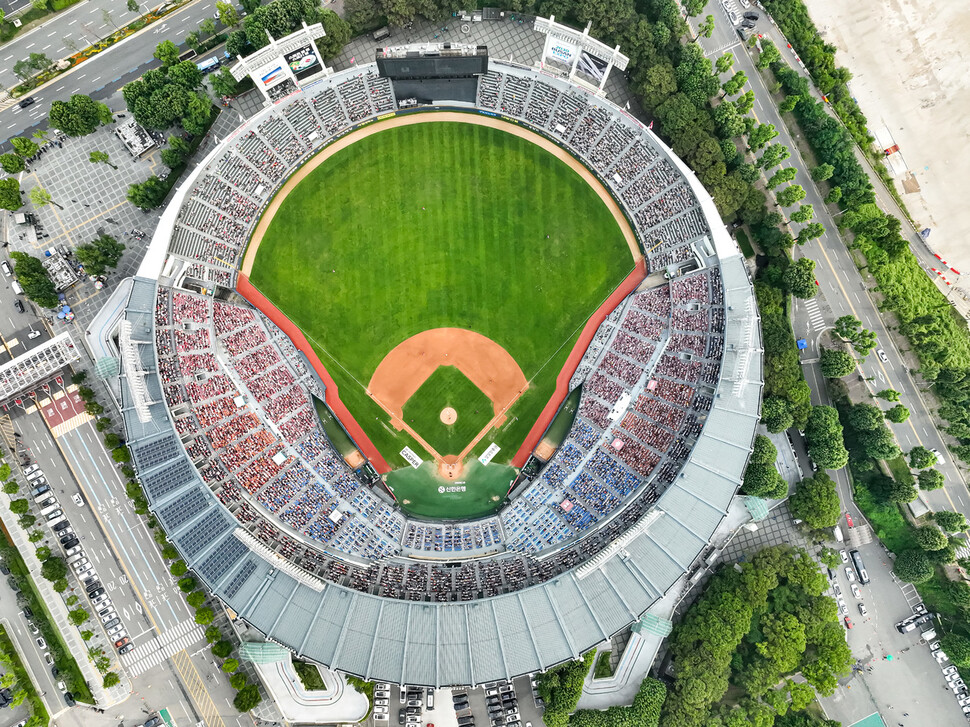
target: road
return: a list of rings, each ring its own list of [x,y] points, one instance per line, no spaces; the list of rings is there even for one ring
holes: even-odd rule
[[[765,80],[745,46],[741,44],[721,5],[712,5],[718,14],[712,39],[700,39],[706,54],[713,58],[728,50],[735,55],[734,67],[721,80],[725,80],[736,70],[744,71],[755,94],[754,114],[760,123],[772,123],[779,133],[772,143],[782,143],[791,150],[792,155],[782,166],[795,166],[798,174],[792,184],[800,184],[807,193],[801,204],[813,204],[816,219],[826,227],[826,234],[794,250],[795,257],[804,255],[817,261],[816,274],[819,284],[819,295],[807,302],[796,300],[793,325],[797,338],[807,338],[810,347],[802,353],[805,376],[814,392],[813,403],[827,403],[822,378],[817,366],[818,344],[822,334],[839,316],[852,315],[861,321],[863,326],[877,334],[878,346],[885,350],[888,361],[884,363],[873,353],[860,365],[860,373],[868,379],[872,392],[891,387],[902,394],[901,402],[911,410],[909,421],[899,425],[890,424],[904,453],[918,445],[938,449],[945,454],[945,464],[939,467],[946,477],[944,489],[923,494],[925,501],[933,510],[950,509],[961,512],[970,517],[970,498],[960,473],[948,455],[946,446],[935,426],[927,404],[909,372],[916,364],[901,354],[848,250],[838,235],[836,224],[808,172],[809,168],[771,98]],[[762,19],[757,30],[771,36],[783,53],[783,59],[792,60],[786,43],[771,24]],[[796,233],[799,225],[792,224]]]
[[[214,15],[214,0],[199,0],[184,7],[142,33],[93,57],[60,77],[58,81],[32,94],[37,102],[24,110],[15,105],[0,112],[0,138],[6,142],[10,137],[29,135],[36,128],[46,128],[46,118],[53,100],[68,100],[75,93],[83,93],[99,100],[106,99],[126,83],[139,77],[148,69],[159,65],[152,55],[157,44],[163,40],[171,40],[184,50],[183,41],[187,34],[198,29],[200,22]],[[68,56],[74,52],[64,44],[64,38],[72,38],[79,48],[84,48],[115,29],[103,20],[103,10],[108,9],[114,22],[119,26],[136,18],[139,14],[128,12],[124,4],[105,0],[89,0],[73,7],[44,24],[0,47],[0,86],[8,88],[20,82],[12,73],[13,64],[34,52],[46,53],[53,61]]]

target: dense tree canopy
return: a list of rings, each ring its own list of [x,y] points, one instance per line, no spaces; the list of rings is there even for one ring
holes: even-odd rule
[[[75,253],[78,261],[82,263],[89,274],[96,275],[102,275],[110,268],[115,268],[120,260],[125,249],[124,245],[109,235],[103,234],[91,242],[76,246]]]
[[[856,364],[855,360],[851,355],[844,351],[839,349],[831,349],[823,347],[821,350],[820,363],[821,374],[827,378],[840,378],[845,376],[855,370]]]
[[[943,473],[935,469],[925,469],[918,472],[917,479],[920,489],[927,491],[939,489],[944,486],[945,480]]]
[[[799,483],[794,494],[790,497],[789,504],[793,516],[804,521],[811,528],[815,530],[835,527],[841,515],[841,506],[835,483],[824,472],[819,471],[810,478],[806,478]]]
[[[770,439],[762,435],[756,435],[753,450],[743,477],[742,488],[745,494],[768,499],[781,499],[788,493],[788,486],[775,467],[777,451]]]
[[[938,511],[933,514],[934,520],[941,529],[947,532],[961,532],[968,529],[968,524],[964,514],[951,511]]]
[[[113,117],[110,109],[107,105],[95,101],[88,96],[80,94],[74,94],[67,102],[56,100],[52,102],[48,118],[50,126],[61,131],[68,136],[77,137],[93,133],[101,125],[110,123]]]
[[[813,406],[807,423],[805,433],[810,457],[822,469],[841,469],[848,461],[848,454],[843,443],[843,431],[837,411],[833,408],[828,406]]]
[[[917,446],[909,451],[909,462],[911,467],[915,469],[923,469],[931,467],[937,463],[936,455],[923,446]]]
[[[46,270],[39,259],[22,252],[11,252],[10,256],[15,262],[15,273],[25,295],[42,307],[53,308],[58,305],[58,300],[56,290]]]
[[[893,566],[893,571],[898,578],[909,583],[920,584],[933,577],[933,567],[924,550],[911,549],[898,553]]]
[[[814,271],[816,266],[815,261],[808,258],[802,257],[792,263],[784,273],[783,280],[786,287],[792,295],[799,298],[806,299],[814,297],[818,291]]]

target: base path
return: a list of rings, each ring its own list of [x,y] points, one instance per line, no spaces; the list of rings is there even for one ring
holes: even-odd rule
[[[326,403],[347,431],[356,444],[380,474],[390,472],[391,468],[340,399],[337,385],[300,329],[257,289],[250,282],[246,275],[238,274],[236,290],[286,334],[294,344],[307,358],[326,387],[325,396]]]
[[[499,129],[534,143],[565,163],[586,181],[611,212],[623,235],[634,261],[640,261],[643,256],[634,233],[619,205],[589,169],[582,164],[566,150],[541,135],[511,123],[494,118],[473,113],[449,112],[423,112],[404,115],[373,123],[343,137],[327,146],[293,173],[277,192],[267,206],[254,229],[244,255],[240,270],[243,275],[250,276],[262,240],[276,213],[289,193],[321,164],[338,152],[365,137],[392,128],[420,123],[453,122],[473,124]]]
[[[546,405],[513,459],[512,464],[519,469],[523,466],[549,426],[569,392],[568,385],[599,326],[624,298],[638,287],[646,277],[645,261],[641,258],[637,263],[635,268],[620,285],[590,317],[559,374],[557,380],[555,392]]]

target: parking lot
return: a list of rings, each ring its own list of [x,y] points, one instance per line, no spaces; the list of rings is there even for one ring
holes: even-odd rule
[[[458,687],[451,689],[431,689],[415,687],[400,687],[383,683],[376,684],[374,694],[374,710],[369,722],[380,727],[387,725],[402,725],[448,727],[538,727],[542,724],[540,712],[533,697],[533,688],[529,678],[523,677],[513,682],[496,682],[477,687]]]

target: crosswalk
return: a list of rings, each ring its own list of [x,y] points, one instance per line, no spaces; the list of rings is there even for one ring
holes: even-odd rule
[[[825,322],[824,317],[819,307],[818,301],[814,298],[811,298],[804,302],[804,305],[809,317],[809,321],[813,330],[821,330],[825,328]]]
[[[154,667],[195,643],[204,639],[204,633],[201,627],[192,620],[187,619],[181,622],[174,627],[147,641],[139,643],[133,651],[121,657],[121,661],[131,676],[136,676]]]

